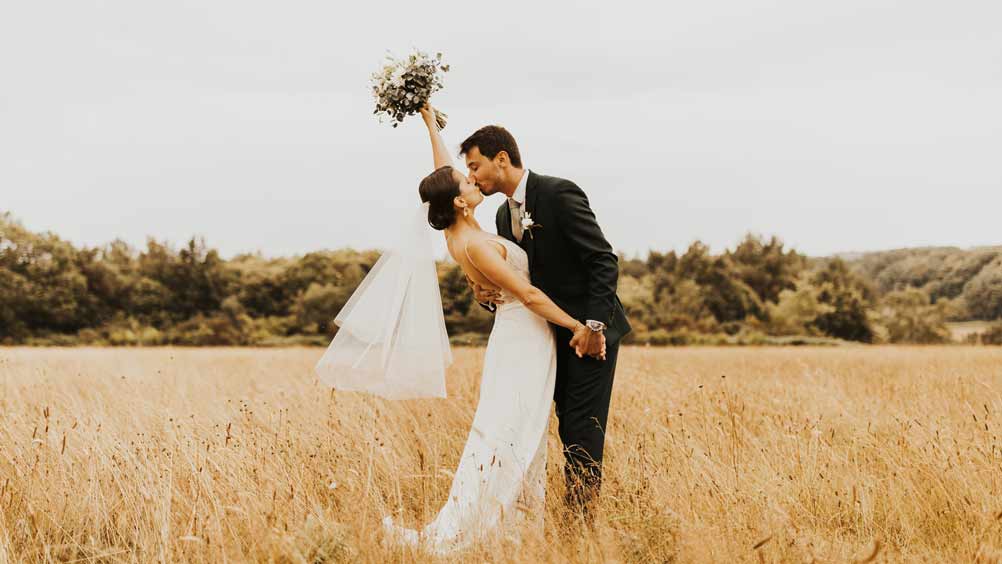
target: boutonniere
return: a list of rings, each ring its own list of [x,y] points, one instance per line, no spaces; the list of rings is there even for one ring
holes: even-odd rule
[[[522,227],[524,231],[528,232],[530,238],[534,238],[533,235],[533,229],[541,228],[543,226],[535,223],[529,211],[525,211],[521,220]]]

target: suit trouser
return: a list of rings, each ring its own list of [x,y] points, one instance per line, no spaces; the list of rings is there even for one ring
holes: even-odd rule
[[[579,358],[568,344],[573,335],[567,329],[557,328],[555,332],[557,340],[557,370],[554,397],[559,426],[558,432],[564,447],[567,494],[566,500],[569,505],[586,509],[598,494],[601,486],[602,466],[606,427],[619,345],[607,345],[607,358],[603,361],[589,357]]]

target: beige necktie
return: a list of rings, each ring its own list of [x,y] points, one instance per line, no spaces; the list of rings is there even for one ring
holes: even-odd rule
[[[521,242],[523,235],[523,228],[522,221],[523,215],[521,205],[511,197],[508,200],[509,207],[511,214],[512,232],[518,242]]]

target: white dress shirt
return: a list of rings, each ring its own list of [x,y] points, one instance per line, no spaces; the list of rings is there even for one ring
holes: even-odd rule
[[[524,207],[526,198],[527,182],[529,171],[529,169],[525,168],[522,176],[516,189],[511,198],[513,200],[517,203],[524,213]]]

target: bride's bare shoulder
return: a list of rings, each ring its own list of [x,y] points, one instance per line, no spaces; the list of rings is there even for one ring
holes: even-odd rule
[[[499,241],[497,237],[485,232],[478,232],[456,237],[447,242],[448,249],[453,258],[458,262],[461,262],[460,257],[468,258],[471,251],[475,252],[478,248],[484,250],[489,251],[492,249],[500,255],[503,259],[507,259],[507,248]]]
[[[480,232],[471,238],[471,244],[475,244],[483,246],[485,248],[493,248],[503,259],[507,259],[507,248],[499,239],[499,238],[489,233],[484,232]]]
[[[454,241],[455,249],[464,255],[468,257],[473,253],[482,252],[496,252],[503,259],[507,259],[507,248],[494,236],[485,232],[478,232],[480,233],[471,234],[461,239]]]

